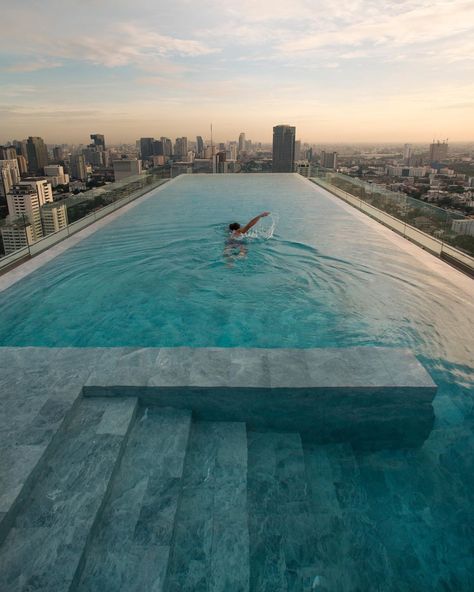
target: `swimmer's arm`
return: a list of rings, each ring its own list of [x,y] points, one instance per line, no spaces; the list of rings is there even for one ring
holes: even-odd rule
[[[263,212],[263,213],[254,218],[247,223],[247,225],[240,229],[239,230],[239,234],[244,234],[258,222],[262,217],[266,217],[271,213],[269,212]]]

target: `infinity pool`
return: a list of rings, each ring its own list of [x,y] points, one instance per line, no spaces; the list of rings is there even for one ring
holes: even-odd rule
[[[328,193],[296,175],[224,175],[182,176],[160,191],[150,193],[127,212],[0,294],[0,346],[114,347],[119,346],[161,347],[192,346],[295,348],[369,346],[408,347],[417,355],[439,387],[434,404],[436,419],[432,434],[420,450],[380,452],[358,457],[355,464],[344,461],[339,450],[325,449],[338,497],[337,528],[345,534],[334,541],[334,564],[346,566],[344,585],[335,577],[333,590],[468,590],[474,588],[474,531],[472,513],[474,502],[474,309],[472,284],[446,265],[430,265],[426,255],[418,257],[416,247],[402,248],[387,230],[359,214]],[[265,209],[272,212],[241,245],[228,247],[227,225],[235,220],[244,223]],[[363,574],[378,573],[379,580],[368,582]],[[360,533],[372,532],[374,540],[358,539]]]

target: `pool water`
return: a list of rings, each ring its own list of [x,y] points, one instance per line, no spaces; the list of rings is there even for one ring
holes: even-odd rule
[[[114,347],[119,346],[266,347],[287,348],[371,346],[408,347],[419,357],[439,387],[434,404],[436,419],[432,434],[420,450],[379,452],[358,458],[356,465],[337,464],[341,507],[352,507],[344,528],[350,529],[359,504],[385,547],[391,567],[392,589],[409,590],[474,590],[474,402],[474,305],[472,295],[450,279],[455,273],[447,265],[443,274],[405,250],[333,196],[296,175],[224,175],[182,176],[161,191],[152,192],[126,213],[0,294],[0,346]],[[228,243],[227,224],[236,221],[244,223],[265,209],[274,216],[261,222],[253,234],[236,245]],[[372,543],[366,541],[340,552],[360,553]],[[363,568],[364,556],[352,556],[351,561]],[[341,590],[357,590],[356,579]],[[382,580],[374,584],[373,590],[385,590]]]

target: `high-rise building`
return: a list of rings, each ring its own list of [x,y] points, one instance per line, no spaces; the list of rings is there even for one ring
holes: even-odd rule
[[[80,154],[75,155],[71,156],[70,163],[70,172],[72,177],[79,180],[83,181],[87,181],[87,171],[86,166],[85,159],[84,155]]]
[[[141,160],[135,159],[123,159],[119,160],[113,160],[114,177],[115,181],[119,181],[128,177],[137,175],[141,174]]]
[[[448,144],[446,140],[442,142],[438,141],[431,143],[430,148],[429,161],[431,165],[444,163],[447,157],[448,153]]]
[[[154,139],[152,149],[153,147],[153,156],[163,156],[164,154],[164,149],[163,142],[160,140],[155,140]]]
[[[405,164],[409,165],[412,154],[412,145],[407,143],[408,144],[404,144],[403,156],[404,164]]]
[[[58,185],[67,185],[69,182],[69,175],[65,174],[63,166],[59,165],[48,165],[44,167],[44,171],[45,175],[51,183],[54,188]]]
[[[43,173],[44,166],[48,164],[48,154],[46,145],[41,137],[32,137],[30,136],[27,141],[28,167],[29,172],[34,175]]]
[[[183,159],[187,158],[187,154],[188,150],[187,145],[188,145],[187,141],[187,137],[182,137],[180,138],[176,138],[174,153],[175,156],[179,159]]]
[[[163,148],[164,156],[170,157],[172,154],[172,143],[171,139],[165,137],[161,137],[160,140],[161,140],[163,144]]]
[[[16,159],[17,159],[18,166],[20,174],[21,175],[26,175],[28,170],[28,167],[26,158],[22,155],[17,155]]]
[[[299,140],[297,141],[295,141],[295,154],[294,159],[295,157],[295,161],[299,161],[301,158],[301,141]]]
[[[204,154],[204,144],[203,140],[201,136],[197,136],[196,141],[196,150],[197,156],[198,158],[202,158]]]
[[[237,160],[237,154],[238,146],[236,142],[231,142],[229,148],[230,161],[231,160]]]
[[[105,162],[104,157],[105,157],[105,153],[102,149],[97,147],[93,145],[90,145],[82,151],[86,163],[91,165],[95,168],[100,168],[105,166]]]
[[[17,153],[15,147],[11,146],[0,146],[0,160],[11,160],[16,159]]]
[[[34,242],[33,229],[31,224],[25,219],[16,219],[9,222],[0,228],[5,255],[8,255],[33,243]]]
[[[105,136],[101,134],[91,134],[89,138],[93,141],[93,145],[105,151],[106,148],[105,143]]]
[[[48,235],[66,228],[68,223],[67,208],[65,204],[57,203],[48,203],[43,205],[40,210],[43,230],[43,235],[46,236]]]
[[[140,155],[141,159],[145,160],[151,158],[154,154],[153,150],[154,138],[150,137],[144,137],[140,139]]]
[[[238,150],[239,154],[245,152],[247,148],[246,143],[246,137],[244,132],[243,132],[239,134],[238,146]]]
[[[7,195],[11,190],[14,185],[20,182],[20,173],[18,165],[18,161],[16,157],[14,159],[0,160],[0,196],[6,198]]]
[[[9,215],[9,219],[13,222],[19,219],[31,225],[31,238],[33,242],[43,237],[41,214],[40,210],[42,206],[53,201],[51,185],[45,180],[31,180],[15,185],[7,196],[7,200]]]
[[[336,169],[337,167],[337,152],[330,152],[322,151],[321,154],[321,165],[323,168],[332,169]]]
[[[278,125],[273,128],[273,150],[272,171],[276,173],[281,172],[294,172],[295,150],[295,137],[296,129],[294,126],[284,125]]]
[[[62,147],[60,146],[55,146],[53,149],[53,158],[55,162],[59,162],[63,160],[64,156],[64,151]]]

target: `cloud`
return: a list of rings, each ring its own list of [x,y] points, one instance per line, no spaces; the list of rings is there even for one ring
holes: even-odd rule
[[[62,62],[56,60],[40,59],[31,61],[14,63],[13,65],[2,68],[3,71],[10,72],[32,72],[45,69],[57,68],[63,66]]]
[[[380,46],[393,50],[407,45],[425,44],[459,34],[466,33],[473,28],[474,18],[474,2],[463,0],[454,0],[448,3],[435,2],[399,12],[395,14],[377,14],[375,18],[365,14],[349,24],[341,27],[334,26],[331,30],[322,30],[315,27],[311,33],[284,43],[281,49],[284,54],[300,54],[331,47],[356,48],[364,44],[375,47]]]

